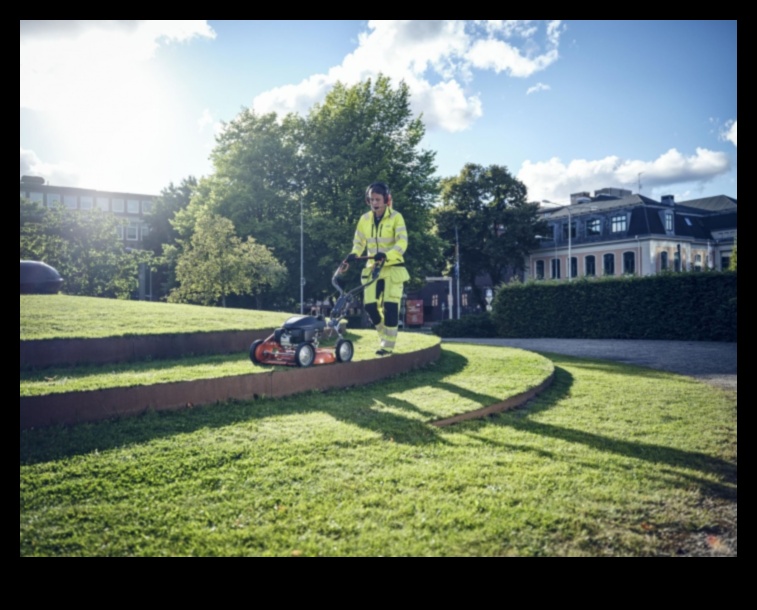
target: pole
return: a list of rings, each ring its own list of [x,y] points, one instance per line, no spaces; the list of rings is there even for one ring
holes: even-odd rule
[[[460,255],[459,250],[458,229],[456,224],[455,228],[456,248],[456,264],[455,268],[456,272],[457,290],[457,319],[460,319],[461,315],[461,308],[460,285]]]
[[[570,206],[568,206],[569,225],[568,228],[568,259],[567,263],[568,281],[572,281],[572,258],[571,254],[572,238],[572,216]]]
[[[304,314],[304,286],[305,282],[304,277],[304,243],[303,202],[302,197],[300,200],[301,221],[300,234],[300,248],[301,252],[300,261],[300,314]]]

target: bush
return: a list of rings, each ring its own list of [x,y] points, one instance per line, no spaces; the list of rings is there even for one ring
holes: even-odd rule
[[[465,315],[458,320],[445,320],[432,328],[433,332],[440,337],[457,338],[492,338],[497,336],[495,326],[490,313]]]

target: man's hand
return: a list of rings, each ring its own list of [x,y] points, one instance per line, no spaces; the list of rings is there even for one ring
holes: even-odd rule
[[[379,265],[383,265],[387,258],[386,254],[382,252],[378,252],[374,257],[374,259],[375,263]]]
[[[345,262],[350,263],[354,262],[357,258],[357,256],[355,253],[351,253],[346,257]]]

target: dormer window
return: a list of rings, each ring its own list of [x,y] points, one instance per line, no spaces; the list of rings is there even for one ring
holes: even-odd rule
[[[611,231],[614,233],[625,232],[627,229],[627,219],[626,215],[618,215],[611,218]]]

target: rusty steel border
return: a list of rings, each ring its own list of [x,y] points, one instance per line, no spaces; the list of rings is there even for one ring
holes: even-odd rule
[[[441,352],[441,341],[434,346],[405,354],[396,354],[391,357],[305,368],[278,368],[272,371],[209,379],[55,394],[20,398],[20,430],[62,424],[67,425],[135,415],[152,410],[173,410],[220,402],[232,399],[253,400],[264,397],[282,397],[313,390],[326,390],[367,384],[427,365],[439,359]],[[246,336],[249,344],[249,332]]]

